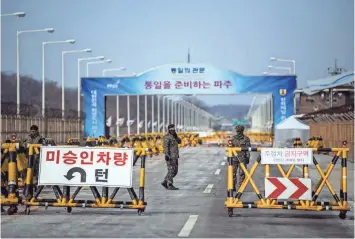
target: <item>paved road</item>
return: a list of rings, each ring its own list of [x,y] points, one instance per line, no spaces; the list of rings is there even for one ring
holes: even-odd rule
[[[199,237],[292,237],[354,237],[353,212],[348,213],[348,220],[339,220],[337,212],[313,212],[278,210],[240,209],[235,211],[236,216],[228,217],[224,204],[226,193],[226,167],[223,149],[219,148],[200,148],[186,148],[182,149],[179,172],[175,185],[181,189],[177,191],[167,191],[160,184],[166,172],[165,162],[161,156],[151,160],[147,163],[146,192],[146,198],[148,205],[144,214],[138,217],[136,210],[88,209],[80,209],[74,208],[71,214],[66,213],[63,208],[50,208],[46,211],[42,208],[32,211],[31,215],[20,214],[12,216],[2,215],[1,222],[1,229],[2,237],[121,237],[176,237],[180,236]],[[241,197],[245,201],[253,201],[257,199],[249,186],[246,193]],[[261,167],[254,178],[257,185],[263,185],[263,171]],[[83,192],[79,198],[88,199],[92,198],[89,190]],[[116,198],[128,199],[127,193],[121,192]],[[43,193],[42,198],[48,197],[49,193]],[[256,159],[256,152],[251,158]],[[259,187],[263,194],[263,186]],[[139,168],[135,167],[136,174]],[[295,170],[295,175],[300,173]]]

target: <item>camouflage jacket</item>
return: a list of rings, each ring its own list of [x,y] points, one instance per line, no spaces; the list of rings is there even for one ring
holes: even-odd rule
[[[233,135],[232,142],[233,147],[247,148],[251,147],[250,138],[242,134],[238,134],[234,136]],[[237,158],[238,156],[238,159],[246,164],[250,163],[249,162],[250,157],[250,153],[249,151],[239,152]]]
[[[25,143],[30,144],[38,144],[40,143],[40,139],[43,138],[39,135],[37,135],[37,136],[33,138],[29,136],[25,141]]]
[[[181,142],[181,139],[177,136],[175,137],[172,135],[168,133],[163,138],[163,146],[164,154],[169,156],[172,158],[179,158],[179,151],[178,144],[182,143]]]

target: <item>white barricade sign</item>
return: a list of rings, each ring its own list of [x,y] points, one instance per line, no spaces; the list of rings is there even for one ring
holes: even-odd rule
[[[261,151],[261,164],[295,164],[308,165],[313,163],[313,152],[311,148],[262,148]]]
[[[132,187],[133,161],[133,149],[123,148],[107,148],[103,147],[97,148],[92,147],[62,146],[58,147],[54,146],[41,146],[40,157],[39,177],[38,184],[41,185],[57,185],[80,186],[94,186],[117,187],[129,188]]]

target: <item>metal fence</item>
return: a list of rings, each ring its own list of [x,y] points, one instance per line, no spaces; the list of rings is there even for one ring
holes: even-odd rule
[[[23,116],[5,115],[1,115],[1,140],[2,142],[11,137],[11,134],[17,134],[17,139],[24,139],[28,137],[29,130],[31,126],[35,124],[39,127],[40,134],[44,137],[51,138],[58,143],[63,143],[70,137],[74,137],[83,138],[83,120],[73,119],[50,118],[34,117]]]

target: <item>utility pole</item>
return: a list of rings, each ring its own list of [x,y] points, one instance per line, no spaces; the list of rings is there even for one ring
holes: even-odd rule
[[[327,68],[328,72],[328,74],[332,76],[341,74],[347,71],[345,68],[338,68],[337,63],[337,59],[335,59],[335,63],[334,68],[329,67]]]

